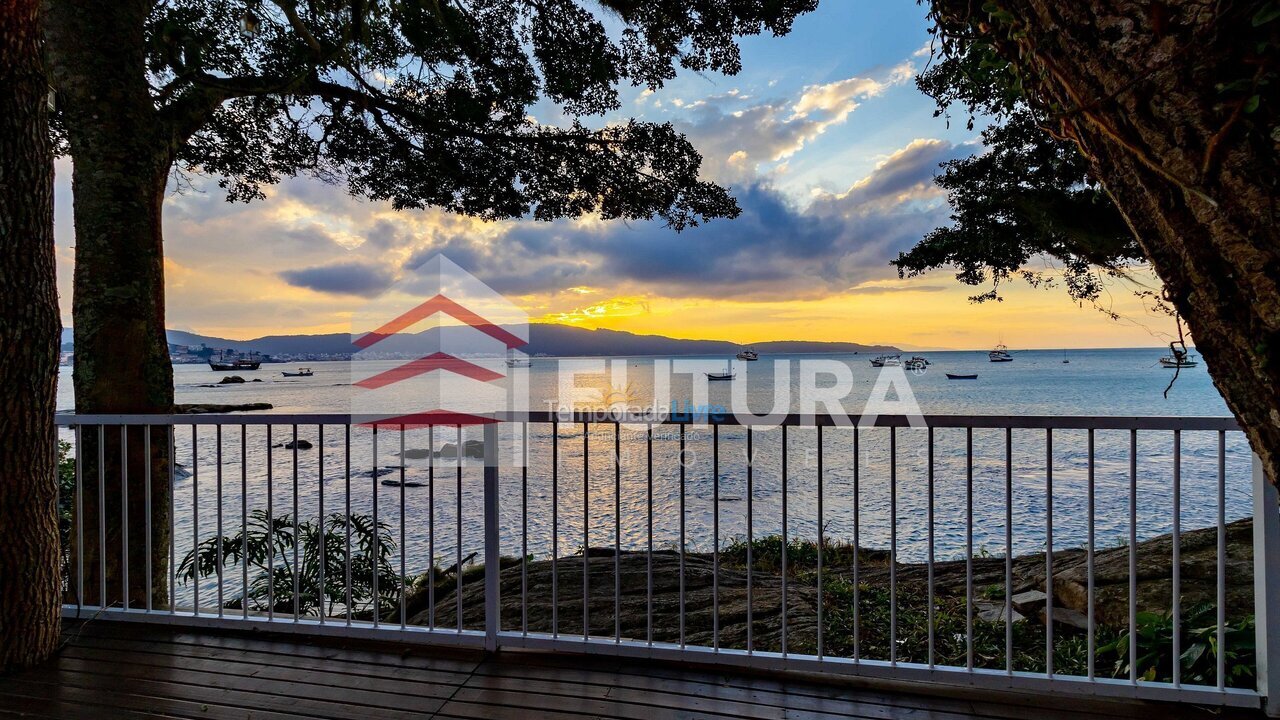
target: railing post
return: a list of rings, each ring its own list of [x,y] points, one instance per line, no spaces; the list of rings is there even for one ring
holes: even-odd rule
[[[1253,545],[1255,617],[1256,627],[1257,689],[1264,700],[1264,708],[1268,717],[1280,717],[1280,697],[1272,697],[1273,693],[1280,696],[1280,501],[1275,487],[1268,482],[1259,457],[1253,454],[1253,500],[1254,540]]]
[[[485,646],[488,651],[496,651],[500,621],[500,544],[499,521],[498,423],[494,421],[483,425],[484,455],[484,477],[483,494],[484,516],[485,627]]]

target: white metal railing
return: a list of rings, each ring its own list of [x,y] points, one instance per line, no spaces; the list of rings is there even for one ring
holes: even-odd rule
[[[209,626],[265,625],[286,632],[369,636],[489,648],[520,647],[956,683],[991,688],[1046,690],[1257,707],[1280,682],[1280,625],[1268,611],[1280,598],[1280,505],[1232,418],[1017,416],[925,416],[923,430],[903,416],[882,416],[870,427],[838,427],[831,418],[793,415],[759,426],[731,416],[693,421],[589,414],[504,414],[481,426],[397,426],[351,415],[58,415],[59,430],[73,445],[75,476],[70,485],[65,614]],[[1182,660],[1168,662],[1167,677],[1146,678],[1146,651],[1181,659],[1186,638],[1182,549],[1187,523],[1216,531],[1212,596],[1213,671],[1185,678]],[[1167,639],[1109,645],[1126,670],[1098,664],[1103,640],[1143,633],[1138,566],[1143,540],[1171,534]],[[1228,516],[1252,517],[1254,662],[1229,613]],[[1056,623],[1054,564],[1076,547],[1086,558],[1087,626],[1079,630]],[[1095,560],[1109,542],[1128,549],[1124,622],[1099,623]],[[1036,617],[1017,622],[1014,595],[1038,543],[1043,546],[1043,636],[1030,640]],[[942,597],[934,570],[963,561],[964,590]],[[164,529],[153,528],[153,494],[170,501]],[[1227,658],[1255,669],[1253,682],[1232,675]],[[710,593],[686,586],[710,565]],[[985,591],[998,620],[977,618]],[[726,614],[722,601],[730,593],[746,602]],[[152,477],[152,466],[168,468],[164,486]],[[675,587],[659,568],[674,561]],[[945,602],[964,617],[943,617]],[[977,575],[998,580],[978,589]]]

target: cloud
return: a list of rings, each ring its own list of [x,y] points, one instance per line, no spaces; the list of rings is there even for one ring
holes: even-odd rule
[[[320,292],[372,297],[377,295],[390,286],[394,279],[394,274],[388,268],[355,261],[350,261],[293,270],[286,270],[278,273],[281,278],[290,285]]]
[[[754,179],[757,164],[784,161],[831,128],[844,123],[862,102],[881,95],[890,88],[907,82],[914,76],[915,68],[911,62],[904,62],[874,76],[858,76],[806,87],[795,99],[781,98],[744,106],[749,97],[735,90],[687,104],[684,109],[691,112],[687,120],[676,123],[703,154],[705,172],[709,177],[725,182],[742,182]]]

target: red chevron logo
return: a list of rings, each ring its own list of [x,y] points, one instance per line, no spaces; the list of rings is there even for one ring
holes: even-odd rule
[[[353,342],[359,348],[366,349],[386,338],[438,313],[443,312],[503,343],[509,349],[524,346],[527,342],[499,326],[441,294],[437,295]]]
[[[483,382],[491,382],[504,378],[502,374],[443,352],[437,352],[359,381],[355,385],[364,389],[375,390],[419,375],[438,370],[444,370]]]
[[[378,420],[359,423],[363,427],[385,427],[392,426],[398,431],[401,425],[407,430],[452,425],[456,426],[489,424],[498,422],[496,418],[443,410],[427,411],[383,418]]]

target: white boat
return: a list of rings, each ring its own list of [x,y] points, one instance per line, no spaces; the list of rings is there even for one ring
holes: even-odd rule
[[[506,366],[510,368],[527,368],[531,367],[531,360],[526,358],[517,358],[515,359],[510,359],[506,360]]]
[[[310,377],[314,374],[310,367],[303,367],[298,369],[296,372],[282,371],[282,375],[285,377]]]
[[[870,361],[873,367],[897,367],[902,365],[902,363],[900,355],[882,355]]]
[[[1010,362],[1014,359],[1008,351],[1007,346],[1003,344],[999,344],[987,354],[991,362]]]
[[[742,349],[736,356],[737,360],[750,361],[757,361],[759,357],[758,353],[751,349]]]
[[[930,363],[927,359],[921,356],[914,356],[906,361],[902,361],[902,365],[906,368],[912,370],[924,370]]]

